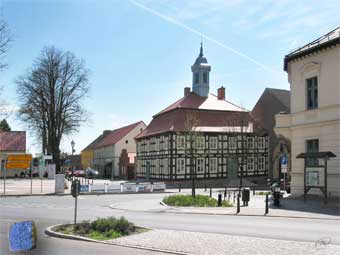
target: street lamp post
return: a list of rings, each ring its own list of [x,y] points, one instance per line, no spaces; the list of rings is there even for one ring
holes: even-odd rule
[[[75,143],[72,139],[71,143],[72,153],[72,157],[75,151],[74,146],[75,148]],[[72,173],[72,178],[74,175],[74,168],[71,163]]]

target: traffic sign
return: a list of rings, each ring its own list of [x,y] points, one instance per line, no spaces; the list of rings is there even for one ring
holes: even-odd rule
[[[8,155],[7,160],[8,161],[32,161],[32,155],[30,154],[10,154],[12,155]]]
[[[281,172],[283,173],[287,173],[287,170],[288,166],[287,168],[288,163],[288,159],[287,156],[284,155],[284,157],[283,155],[280,159],[281,163]]]
[[[17,162],[13,161],[9,161],[9,162],[7,161],[6,165],[6,169],[25,169],[30,168],[30,162],[28,161]]]
[[[46,160],[52,160],[52,155],[45,155],[44,158]]]

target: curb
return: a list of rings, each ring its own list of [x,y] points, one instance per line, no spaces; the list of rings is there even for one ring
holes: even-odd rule
[[[292,216],[273,215],[263,214],[264,215],[258,214],[247,214],[227,213],[214,213],[194,212],[187,212],[175,211],[178,208],[170,206],[169,206],[165,203],[162,201],[160,201],[160,204],[166,208],[164,209],[168,209],[169,211],[158,211],[138,210],[133,210],[114,207],[114,204],[110,205],[109,204],[109,208],[116,210],[126,211],[133,212],[140,212],[157,213],[161,213],[182,214],[189,214],[206,215],[227,216],[240,216],[259,217],[263,217],[282,218],[303,219],[312,220],[319,220],[336,221],[340,221],[340,217],[339,219],[335,218],[326,218],[312,217]]]
[[[57,224],[59,225],[54,225],[49,227],[45,230],[45,234],[51,237],[58,238],[73,240],[78,241],[84,241],[88,242],[99,243],[109,245],[125,247],[130,248],[146,250],[160,252],[171,254],[182,255],[193,255],[195,254],[181,252],[166,250],[148,247],[136,245],[131,245],[114,243],[106,241],[100,241],[84,237],[59,233],[52,230],[52,228],[63,225],[66,225],[64,224]]]
[[[313,217],[293,216],[274,215],[262,214],[264,215],[258,214],[249,214],[225,213],[214,213],[194,212],[186,212],[174,211],[170,211],[165,213],[182,214],[192,214],[205,215],[209,215],[230,216],[241,216],[262,217],[285,218],[302,219],[321,220],[336,221],[340,221],[340,217],[339,219],[335,218],[325,218]],[[171,206],[169,206],[162,201],[159,203],[169,209],[175,210],[178,208]]]
[[[166,191],[164,192],[118,192],[98,192],[84,193],[80,193],[80,195],[117,195],[136,194],[171,194],[174,192],[170,192]],[[53,193],[45,193],[43,194],[11,194],[5,195],[1,194],[0,197],[16,197],[41,196],[69,196],[72,194],[68,193],[63,193],[59,194]]]

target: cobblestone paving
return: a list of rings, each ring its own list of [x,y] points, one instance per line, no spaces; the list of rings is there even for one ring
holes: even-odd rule
[[[167,230],[153,230],[148,232],[117,239],[110,242],[121,244],[147,247],[179,252],[190,254],[205,255],[237,255],[264,255],[268,254],[283,255],[322,255],[340,255],[340,246],[330,244],[331,240],[326,238],[313,243],[305,242],[289,241],[238,236],[190,232]]]

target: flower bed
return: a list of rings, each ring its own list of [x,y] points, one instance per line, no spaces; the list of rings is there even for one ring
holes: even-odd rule
[[[193,207],[217,207],[218,203],[216,199],[205,195],[195,195],[197,196],[193,197],[190,195],[174,195],[166,197],[163,200],[164,203],[170,206],[174,206]],[[223,201],[222,202],[222,207],[232,207],[233,205],[227,201],[225,200]]]
[[[80,236],[89,238],[97,240],[108,240],[120,237],[147,231],[147,229],[137,227],[132,223],[127,220],[123,217],[118,219],[114,217],[110,217],[106,218],[98,218],[97,220],[90,222],[85,222],[79,223],[75,225],[73,224],[61,225],[54,228],[53,231],[59,232],[65,234]]]

